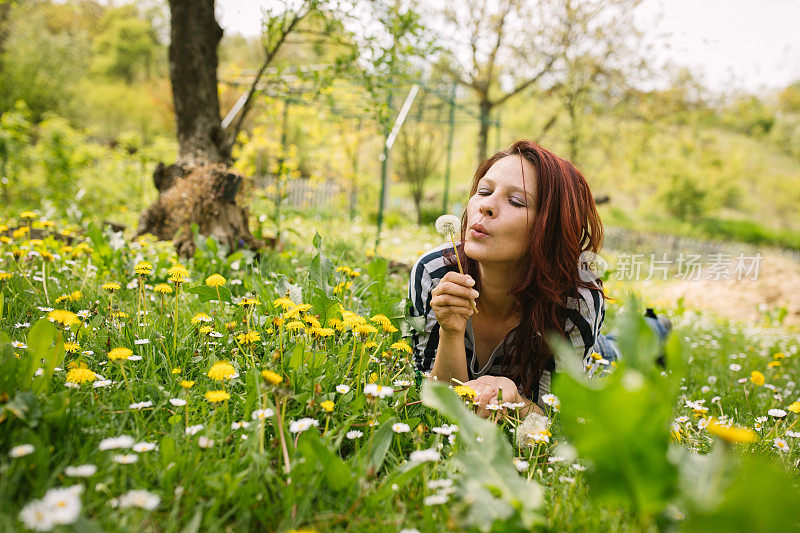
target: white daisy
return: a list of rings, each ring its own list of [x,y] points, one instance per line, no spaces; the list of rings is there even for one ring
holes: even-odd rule
[[[142,453],[152,451],[158,447],[156,443],[142,441],[142,442],[137,443],[133,446],[133,450],[138,453]]]
[[[118,504],[120,508],[138,507],[150,511],[154,510],[160,505],[160,497],[156,494],[143,490],[132,490],[118,497]]]
[[[396,423],[392,425],[392,430],[396,433],[405,433],[410,431],[410,427],[408,424],[402,423]]]
[[[435,462],[441,459],[440,453],[434,449],[426,449],[422,450],[416,450],[411,452],[409,459],[410,462],[415,464],[419,463],[428,462]]]
[[[296,434],[301,433],[309,429],[312,425],[316,427],[320,424],[316,419],[310,418],[303,418],[299,420],[294,420],[290,422],[289,431]]]
[[[139,458],[136,454],[117,454],[112,457],[113,461],[120,464],[131,464],[137,462]]]
[[[251,420],[263,420],[271,417],[274,415],[274,411],[269,408],[263,409],[254,410],[251,415]]]
[[[99,444],[98,449],[102,451],[107,450],[125,448],[130,448],[134,445],[135,441],[132,437],[126,435],[122,435],[122,436],[110,438],[103,439]]]
[[[32,453],[36,448],[31,444],[23,444],[12,447],[8,454],[12,458],[20,458],[28,455]]]
[[[351,440],[354,440],[363,436],[363,432],[362,432],[358,430],[351,430],[346,433],[346,437]]]
[[[98,468],[93,464],[84,464],[86,465],[72,466],[67,466],[64,471],[64,475],[71,477],[89,477],[95,474]]]

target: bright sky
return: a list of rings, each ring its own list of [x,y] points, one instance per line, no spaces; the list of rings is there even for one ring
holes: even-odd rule
[[[677,64],[689,66],[696,73],[700,75],[708,87],[720,91],[741,88],[751,92],[761,92],[770,88],[781,87],[800,79],[800,0],[644,0],[639,9],[643,28],[647,29],[648,36],[655,41],[662,33],[670,36],[662,39],[661,59],[668,59]],[[217,0],[220,25],[228,32],[254,36],[260,32],[261,8],[276,0]]]

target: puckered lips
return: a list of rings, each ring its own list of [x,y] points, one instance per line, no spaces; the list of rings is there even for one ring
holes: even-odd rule
[[[476,223],[470,226],[470,236],[477,239],[485,238],[491,235],[489,233],[487,230],[481,223]]]

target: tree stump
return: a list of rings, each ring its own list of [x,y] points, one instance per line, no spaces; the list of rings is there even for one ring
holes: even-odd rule
[[[231,252],[242,247],[256,250],[268,246],[266,242],[253,238],[248,226],[249,210],[245,205],[247,179],[223,164],[213,163],[191,167],[178,164],[167,166],[160,162],[153,175],[154,184],[160,194],[155,202],[140,214],[136,237],[149,233],[161,240],[172,240],[178,255],[182,257],[192,257],[195,247],[191,225],[197,223],[199,235],[213,236]]]

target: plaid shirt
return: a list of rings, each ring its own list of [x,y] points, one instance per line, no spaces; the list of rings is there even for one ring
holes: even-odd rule
[[[439,325],[434,312],[431,307],[431,291],[437,285],[447,272],[458,270],[456,265],[448,265],[443,253],[453,246],[449,243],[445,243],[422,255],[413,265],[409,283],[410,316],[425,317],[425,333],[413,332],[412,339],[416,371],[430,372],[437,352],[439,340]],[[565,327],[566,336],[577,350],[583,354],[584,364],[588,361],[603,322],[605,314],[604,300],[599,291],[579,287],[578,298],[572,297],[567,299]],[[465,333],[465,347],[469,380],[485,375],[505,376],[504,346],[514,335],[513,329],[507,336],[494,350],[485,365],[479,365],[474,349],[475,344],[471,318],[469,319]],[[552,356],[539,379],[538,390],[534,389],[532,400],[538,402],[542,395],[549,392],[552,373],[558,369],[557,361]]]

